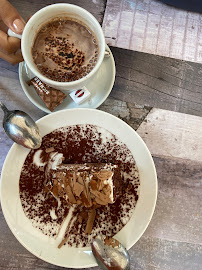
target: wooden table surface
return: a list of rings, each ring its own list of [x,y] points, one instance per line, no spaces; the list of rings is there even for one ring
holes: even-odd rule
[[[115,60],[117,72],[115,84],[109,97],[98,109],[108,112],[122,119],[135,129],[146,143],[154,159],[157,171],[159,188],[156,208],[152,220],[143,236],[129,251],[131,258],[131,269],[138,270],[202,270],[202,86],[202,65],[128,50],[111,47]],[[39,259],[26,250],[16,239],[9,229],[0,208],[0,269],[31,269],[35,270],[58,269],[63,269],[47,263]],[[30,114],[33,119],[37,120],[46,114],[32,104],[25,95],[19,82],[18,73],[18,66],[11,66],[0,58],[0,100],[6,104],[10,109],[20,109]],[[18,9],[22,16],[26,19],[33,13],[42,7],[59,1],[46,0],[42,1],[20,0],[16,1],[12,0],[11,3]],[[85,0],[75,1],[64,1],[62,2],[73,3],[83,7],[91,12],[98,20],[102,24],[107,1],[103,0]],[[12,144],[1,127],[0,132],[0,167],[2,167],[6,156]],[[4,120],[2,111],[0,112],[0,121]]]

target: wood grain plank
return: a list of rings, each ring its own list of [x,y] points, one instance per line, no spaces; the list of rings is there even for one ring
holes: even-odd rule
[[[202,66],[196,63],[186,62],[179,60],[168,58],[127,50],[111,47],[111,49],[115,59],[117,72],[115,84],[111,94],[113,98],[128,102],[164,109],[195,115],[202,116],[202,87],[201,89],[202,81]]]
[[[37,11],[42,8],[48,5],[57,3],[61,3],[61,1],[49,0],[38,1],[26,0],[19,0],[17,1],[13,0],[8,1],[18,10],[22,17],[26,20],[31,16]],[[76,0],[78,1],[70,0],[64,0],[63,3],[67,3],[74,4],[80,6],[84,8],[93,14],[100,23],[102,23],[103,19],[106,2],[106,0],[98,0],[100,1],[94,0]]]
[[[121,0],[117,1],[113,0],[107,0],[105,15],[103,23],[104,32],[108,43],[114,46],[127,49],[170,57],[202,63],[201,52],[201,15],[195,12],[191,12],[175,8],[155,0]]]
[[[158,180],[158,194],[157,203],[154,215],[148,228],[145,233],[145,236],[172,241],[190,243],[202,245],[202,194],[202,162],[191,161],[182,159],[170,158],[154,157],[154,160],[157,172]]]
[[[134,246],[129,252],[131,257],[131,270],[202,270],[202,246],[197,245],[164,240],[146,237],[143,236]]]
[[[165,110],[157,109],[152,109],[144,121],[137,130],[139,135],[143,138],[152,154],[152,155],[156,156],[178,158],[195,161],[202,161],[202,119],[201,117],[184,114]]]
[[[99,109],[109,113],[119,118],[124,121],[128,124],[134,129],[136,130],[138,128],[152,108],[148,106],[145,106],[131,103],[115,99],[111,97],[109,97],[99,108]]]
[[[120,12],[119,12],[122,7],[122,5],[121,1],[113,0],[105,2],[107,3],[107,7],[110,11],[110,14],[109,11],[106,17],[106,9],[104,15],[103,22],[102,26],[104,31],[106,40],[110,38],[110,45],[115,46],[116,44],[116,37],[118,33],[120,16]],[[112,34],[113,32],[113,36]],[[109,22],[106,22],[107,21]]]
[[[138,129],[137,132],[144,140],[153,156],[157,170],[159,189],[156,211],[148,229],[146,235],[163,239],[173,240],[177,241],[202,244],[202,231],[201,227],[202,219],[202,202],[201,198],[202,190],[202,138],[200,130],[202,123],[202,118],[195,116],[158,109],[152,109]]]

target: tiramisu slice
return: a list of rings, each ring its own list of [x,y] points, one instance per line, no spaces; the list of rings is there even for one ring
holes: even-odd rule
[[[56,197],[62,197],[71,204],[83,205],[87,208],[95,207],[99,207],[101,205],[107,205],[114,202],[116,199],[116,191],[120,185],[121,177],[120,170],[117,165],[101,163],[87,163],[83,164],[60,164],[55,168],[48,171],[47,177],[46,190],[52,193]]]
[[[80,207],[80,214],[87,214],[86,224],[85,231],[85,235],[90,235],[93,228],[94,222],[96,218],[96,209],[106,205],[111,204],[115,202],[117,196],[117,192],[121,182],[121,174],[120,169],[117,165],[101,163],[70,164],[64,164],[59,162],[59,164],[55,166],[54,163],[56,164],[54,160],[58,155],[59,154],[53,154],[51,163],[47,167],[48,169],[46,175],[47,180],[45,188],[46,191],[51,193],[55,198],[62,198],[66,200],[69,204]],[[62,241],[58,247],[61,248],[67,241],[69,236],[67,232],[72,223],[70,222],[67,227],[65,235]],[[83,213],[83,206],[86,210]]]

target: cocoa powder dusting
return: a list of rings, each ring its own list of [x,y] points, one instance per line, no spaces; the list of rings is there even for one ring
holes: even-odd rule
[[[96,65],[98,58],[99,51],[97,42],[92,32],[84,25],[71,19],[65,18],[61,18],[49,22],[42,26],[42,27],[37,34],[32,49],[32,54],[34,62],[41,73],[48,78],[55,81],[64,82],[74,81],[86,76]]]
[[[135,161],[129,149],[114,135],[105,129],[91,125],[77,125],[58,129],[43,137],[42,146],[36,150],[31,150],[26,159],[22,169],[19,185],[20,189],[20,198],[25,215],[30,219],[34,227],[40,230],[50,237],[56,237],[65,218],[68,214],[71,206],[65,199],[54,196],[54,194],[47,191],[45,176],[46,166],[47,162],[50,158],[50,149],[63,154],[63,163],[70,164],[97,163],[109,163],[118,165],[121,168],[122,182],[120,186],[114,203],[98,207],[94,213],[93,227],[89,236],[85,232],[89,214],[88,210],[82,205],[75,205],[72,213],[71,224],[68,225],[64,236],[62,245],[60,247],[64,244],[75,247],[82,247],[89,246],[93,238],[97,235],[112,237],[121,230],[131,217],[138,199],[138,192],[140,184],[139,179],[139,175]]]

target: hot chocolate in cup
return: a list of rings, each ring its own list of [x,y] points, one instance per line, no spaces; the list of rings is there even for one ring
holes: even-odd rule
[[[91,13],[82,8],[75,5],[69,4],[55,4],[45,7],[34,14],[27,23],[23,32],[22,39],[21,47],[24,60],[31,72],[41,80],[51,86],[57,89],[62,90],[76,90],[81,88],[85,86],[89,80],[93,79],[93,78],[101,65],[104,57],[105,51],[105,40],[103,32],[101,27],[99,23]],[[34,51],[35,42],[41,30],[45,26],[52,25],[52,23],[64,22],[69,22],[71,21],[76,24],[79,24],[85,28],[91,34],[94,39],[97,46],[97,52],[92,51],[92,58],[94,61],[93,67],[92,67],[85,73],[80,78],[76,77],[68,81],[61,81],[61,78],[57,81],[57,77],[51,77],[50,73],[46,76],[44,72],[40,71],[35,62]],[[72,57],[71,53],[65,55],[67,59]],[[62,37],[57,35],[57,45],[60,40]],[[62,52],[60,50],[60,56],[63,56]],[[96,53],[96,60],[93,55]],[[68,71],[71,73],[71,70]],[[72,59],[69,60],[73,61]]]

